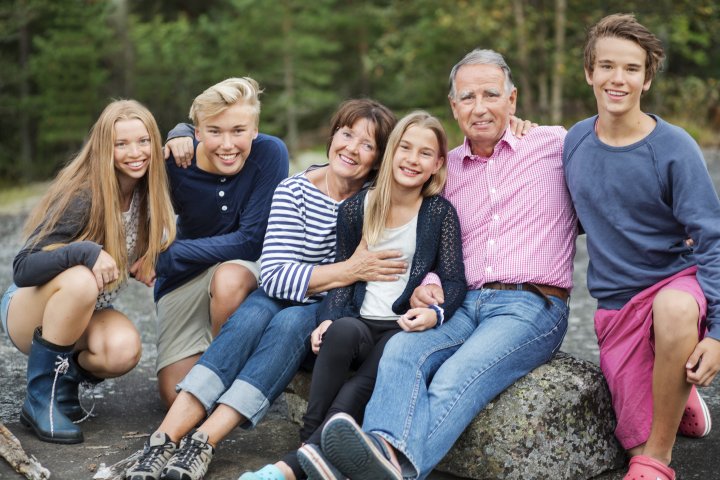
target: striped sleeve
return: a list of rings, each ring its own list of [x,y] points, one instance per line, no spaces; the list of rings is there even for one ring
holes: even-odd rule
[[[328,199],[303,177],[295,176],[281,183],[277,188],[273,196],[267,229],[261,259],[261,280],[263,287],[269,296],[276,298],[303,303],[311,303],[318,300],[318,296],[306,297],[307,290],[314,265],[334,262],[336,246],[336,215]]]

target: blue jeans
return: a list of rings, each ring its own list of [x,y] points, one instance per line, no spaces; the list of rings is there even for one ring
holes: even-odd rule
[[[398,450],[404,477],[424,479],[448,451],[477,414],[491,401],[514,382],[550,359],[560,346],[567,328],[568,306],[557,297],[551,297],[551,306],[536,293],[518,290],[504,291],[483,289],[469,291],[462,305],[449,321],[435,329],[417,333],[400,332],[388,342],[381,361],[375,390],[366,410],[363,428],[382,436]]]
[[[178,385],[178,390],[186,391],[196,397],[209,413],[219,403],[228,405],[249,420],[242,427],[254,427],[263,418],[272,402],[281,394],[310,350],[309,336],[316,326],[317,303],[301,305],[271,298],[260,287],[243,302],[222,327],[220,332],[185,378]]]

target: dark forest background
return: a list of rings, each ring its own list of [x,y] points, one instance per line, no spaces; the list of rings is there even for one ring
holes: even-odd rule
[[[370,95],[400,113],[422,107],[445,119],[453,145],[461,139],[447,107],[447,76],[452,65],[467,51],[477,46],[496,49],[507,57],[519,89],[519,115],[537,122],[568,125],[594,112],[594,98],[583,77],[581,51],[587,27],[608,13],[630,12],[662,38],[669,56],[663,72],[655,81],[643,107],[685,127],[704,147],[720,145],[720,7],[715,0],[595,1],[569,0],[381,0],[364,2],[348,0],[0,0],[0,187],[48,178],[79,148],[87,131],[103,107],[113,98],[136,98],[154,112],[163,134],[177,122],[185,120],[193,98],[208,86],[230,76],[252,76],[264,87],[261,130],[284,138],[292,154],[322,145],[330,114],[342,99]]]

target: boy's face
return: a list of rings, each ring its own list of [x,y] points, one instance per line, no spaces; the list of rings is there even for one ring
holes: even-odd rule
[[[256,115],[253,108],[247,105],[239,103],[228,108],[219,114],[211,117],[201,117],[195,131],[196,137],[201,143],[199,149],[203,149],[204,155],[198,155],[198,165],[202,170],[221,175],[233,175],[239,173],[251,151],[252,142],[258,135]]]
[[[647,54],[645,50],[633,41],[614,37],[604,37],[597,40],[595,48],[595,60],[593,73],[585,70],[586,80],[593,89],[599,113],[608,113],[617,117],[640,108],[641,93],[650,89],[651,80],[645,80],[645,63]]]

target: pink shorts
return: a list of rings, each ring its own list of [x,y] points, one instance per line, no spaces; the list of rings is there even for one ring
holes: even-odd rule
[[[610,310],[598,309],[594,318],[596,333],[600,350],[600,365],[610,390],[617,421],[615,433],[623,448],[629,449],[647,442],[650,432],[653,412],[652,391],[652,376],[654,361],[654,342],[652,336],[652,309],[653,301],[658,292],[664,289],[680,290],[694,296],[700,309],[698,338],[704,337],[707,302],[695,275],[698,267],[691,267],[657,283],[636,295],[620,310]]]

